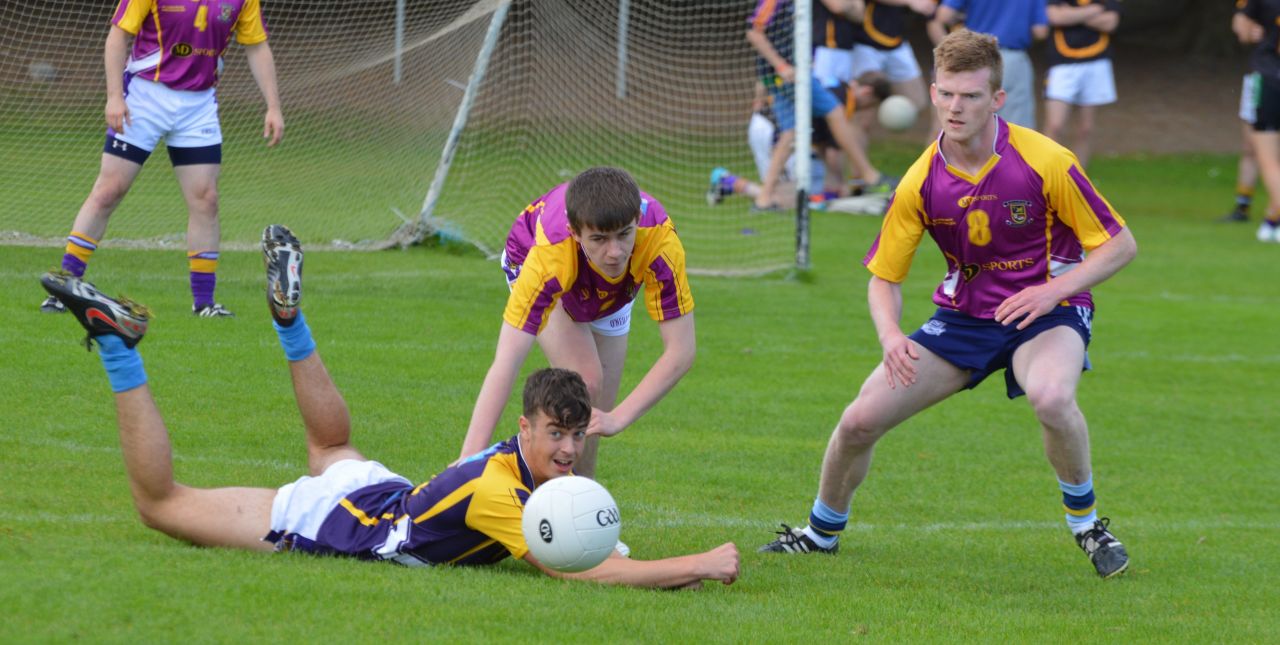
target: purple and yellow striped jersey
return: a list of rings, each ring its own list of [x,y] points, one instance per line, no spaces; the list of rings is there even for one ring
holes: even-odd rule
[[[880,233],[862,263],[875,275],[896,284],[905,280],[917,248],[925,232],[933,238],[947,261],[947,274],[932,298],[938,306],[990,320],[1001,301],[1025,288],[1044,283],[1080,264],[1086,251],[1094,249],[1123,230],[1125,222],[1091,184],[1071,152],[1041,134],[995,117],[997,130],[992,158],[975,176],[949,165],[939,149],[941,137],[927,148],[902,179],[890,203]],[[1091,294],[1087,290],[1068,299],[1065,304],[1092,307]]]
[[[111,23],[135,36],[126,71],[178,90],[205,90],[216,84],[220,67],[220,61],[233,33],[243,46],[265,42],[267,35],[258,0],[120,0]]]
[[[358,489],[345,497],[326,517],[313,543],[299,549],[321,553],[346,555],[369,560],[390,560],[409,565],[479,565],[495,563],[509,556],[522,559],[528,549],[520,526],[524,505],[534,485],[532,475],[521,453],[518,435],[443,471],[420,486],[411,487],[401,482],[387,482]]]
[[[636,240],[627,271],[614,280],[598,272],[571,235],[564,199],[568,183],[558,186],[529,205],[517,218],[508,236],[505,249],[507,274],[516,276],[504,314],[504,320],[513,327],[535,335],[545,326],[549,314],[558,301],[573,321],[590,322],[609,316],[634,299],[640,287],[644,285],[644,300],[651,317],[658,321],[670,320],[691,312],[694,305],[685,270],[685,252],[673,226],[661,203],[641,191],[641,211],[635,235]]]

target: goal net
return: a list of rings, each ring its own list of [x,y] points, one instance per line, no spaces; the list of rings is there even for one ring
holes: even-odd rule
[[[745,140],[754,78],[753,55],[744,35],[752,0],[414,0],[337,3],[318,0],[263,0],[263,9],[276,62],[286,126],[284,143],[269,150],[261,138],[264,105],[239,44],[230,46],[218,91],[224,135],[220,204],[224,248],[250,248],[266,223],[287,222],[308,244],[375,249],[402,242],[419,221],[446,239],[465,241],[492,255],[498,250],[513,219],[530,200],[592,165],[615,165],[629,170],[643,189],[664,203],[685,243],[691,270],[712,273],[758,273],[792,266],[796,227],[792,215],[752,214],[745,198],[712,207],[705,200],[709,171],[719,165],[751,178],[757,173]],[[0,100],[0,242],[60,245],[96,176],[104,134],[102,48],[115,2],[53,1],[0,4]],[[184,245],[185,207],[163,150],[157,150],[113,218],[104,244]],[[493,28],[492,50],[483,46]]]

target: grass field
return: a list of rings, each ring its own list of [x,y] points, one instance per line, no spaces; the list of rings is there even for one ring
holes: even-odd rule
[[[40,272],[56,263],[57,249],[0,247],[0,353],[5,384],[0,431],[0,642],[333,641],[754,641],[1275,642],[1280,639],[1280,456],[1275,388],[1280,374],[1280,245],[1258,244],[1251,228],[1211,223],[1229,204],[1234,160],[1223,157],[1098,159],[1091,175],[1135,231],[1140,249],[1136,262],[1097,291],[1093,370],[1082,381],[1080,402],[1090,421],[1099,507],[1134,558],[1126,577],[1100,582],[1062,525],[1060,497],[1028,405],[1006,400],[997,378],[912,419],[880,443],[871,475],[855,499],[852,525],[838,557],[769,557],[753,552],[780,522],[804,524],[830,428],[880,354],[865,306],[866,272],[858,264],[879,227],[877,219],[818,213],[814,222],[814,270],[803,278],[695,278],[699,360],[677,389],[637,424],[603,446],[600,475],[622,507],[624,539],[639,559],[669,556],[733,541],[743,552],[742,577],[736,585],[678,594],[551,581],[518,562],[487,569],[416,570],[342,560],[193,548],[142,527],[132,508],[118,449],[111,396],[96,356],[84,353],[73,319],[38,314]],[[494,266],[474,253],[422,247],[405,252],[308,254],[304,303],[323,356],[353,410],[356,444],[410,479],[424,479],[454,459],[491,352],[506,291]],[[151,305],[156,317],[142,350],[154,392],[173,433],[178,479],[193,485],[278,486],[306,472],[301,432],[283,358],[262,302],[261,259],[253,252],[224,253],[218,295],[239,316],[231,321],[192,319],[182,252],[103,249],[88,276],[109,292],[125,292]],[[943,263],[924,246],[905,288],[904,328],[924,321]],[[661,347],[655,325],[637,319],[623,391],[637,381]],[[546,364],[536,352],[525,371]]]

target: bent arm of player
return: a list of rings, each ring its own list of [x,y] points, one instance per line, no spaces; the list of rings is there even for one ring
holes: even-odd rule
[[[868,285],[868,301],[870,313],[883,349],[883,361],[886,377],[891,388],[896,388],[897,382],[907,388],[916,381],[916,369],[914,362],[920,358],[914,345],[900,328],[902,308],[901,284],[893,282],[873,275]]]
[[[691,368],[696,354],[696,344],[693,311],[676,318],[659,322],[659,328],[664,347],[662,354],[631,393],[611,412],[594,411],[588,427],[588,435],[611,436],[617,434],[637,420],[667,394]]]
[[[1104,13],[1105,9],[1101,4],[1094,4],[1082,6],[1074,6],[1059,4],[1046,6],[1046,12],[1050,25],[1060,27],[1072,26],[1082,24]]]
[[[278,91],[276,69],[272,52],[266,41],[245,46],[247,61],[251,72],[267,105],[267,109],[264,119],[263,139],[267,139],[267,146],[273,146],[281,141],[284,131],[284,124]]]
[[[1073,269],[1045,283],[1024,289],[1003,301],[995,310],[995,320],[1006,325],[1022,318],[1016,329],[1023,329],[1040,316],[1053,310],[1059,303],[1108,279],[1129,263],[1137,255],[1136,241],[1128,228],[1124,228],[1112,238],[1088,252],[1083,261]]]
[[[778,53],[762,30],[751,29],[746,32],[746,38],[760,56],[766,60],[783,80],[787,82],[795,82],[794,68]]]
[[[548,575],[556,578],[591,581],[603,583],[655,588],[698,588],[704,580],[718,581],[726,585],[732,584],[738,578],[740,567],[740,556],[734,543],[727,543],[706,552],[652,561],[633,560],[615,552],[601,564],[587,571],[576,573],[564,573],[553,570],[543,565],[531,554],[524,555],[525,560]]]
[[[820,0],[821,3],[832,13],[843,17],[851,21],[861,23],[865,9],[865,4],[864,0]]]
[[[126,125],[131,125],[131,116],[124,98],[123,83],[123,76],[127,62],[129,48],[132,35],[116,25],[112,25],[104,45],[104,61],[107,99],[104,112],[107,125],[118,133],[124,134]]]
[[[1102,33],[1108,34],[1112,33],[1118,28],[1120,20],[1120,16],[1118,12],[1114,11],[1104,11],[1098,15],[1085,21],[1084,24],[1088,27]]]
[[[465,458],[486,449],[490,444],[495,427],[510,396],[519,372],[537,337],[512,326],[504,321],[501,328],[494,359],[487,373],[476,401],[461,451],[460,458]]]

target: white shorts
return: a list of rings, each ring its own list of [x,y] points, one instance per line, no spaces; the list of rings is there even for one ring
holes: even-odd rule
[[[831,88],[843,83],[847,83],[854,78],[853,72],[854,62],[853,51],[848,49],[817,47],[814,52],[813,63],[813,76],[818,79],[824,87]]]
[[[607,317],[595,320],[589,323],[594,333],[603,336],[612,337],[623,336],[629,333],[632,309],[634,300],[627,303],[620,309]]]
[[[315,540],[321,526],[331,511],[337,508],[342,499],[356,490],[371,485],[391,481],[397,481],[413,486],[408,480],[390,471],[379,462],[345,459],[332,463],[320,476],[304,476],[292,483],[280,487],[273,501],[270,526],[273,532],[293,533],[309,540]]]
[[[909,44],[905,42],[892,50],[881,50],[864,44],[855,44],[852,55],[851,79],[855,79],[870,71],[883,72],[891,83],[900,83],[920,77],[923,73]]]
[[[222,140],[216,96],[214,88],[197,91],[174,90],[163,84],[134,76],[126,81],[125,98],[131,121],[125,123],[125,133],[115,133],[115,138],[148,151],[153,151],[163,137],[170,148],[198,148],[221,144]]]
[[[1054,65],[1049,69],[1046,86],[1046,98],[1080,106],[1096,106],[1114,103],[1117,99],[1112,63],[1110,59],[1105,58],[1085,62]]]
[[[769,119],[757,112],[752,114],[748,129],[748,143],[758,171],[759,181],[763,182],[770,162],[774,143],[775,127]]]
[[[1242,121],[1251,125],[1256,121],[1257,109],[1259,95],[1260,75],[1256,72],[1252,72],[1244,75],[1242,84],[1241,97],[1239,112],[1239,116]]]

